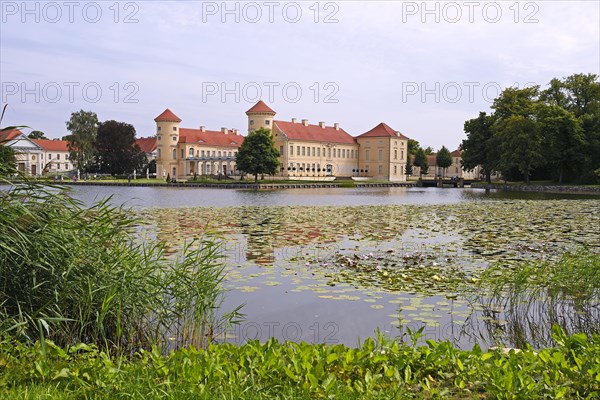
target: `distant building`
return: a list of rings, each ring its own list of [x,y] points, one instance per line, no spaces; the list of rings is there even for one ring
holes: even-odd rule
[[[70,159],[67,141],[59,140],[29,139],[19,128],[0,132],[0,143],[14,149],[16,156],[17,170],[21,173],[30,176],[40,176],[44,174],[61,174],[70,172],[74,170],[74,166]]]
[[[434,179],[439,176],[443,176],[446,178],[453,178],[451,177],[462,178],[468,180],[479,180],[481,176],[481,169],[479,165],[472,170],[468,171],[462,168],[461,161],[461,149],[451,152],[452,160],[452,165],[449,167],[444,169],[438,166],[437,167],[436,153],[427,156],[428,164],[429,168],[427,174],[423,174],[423,179]],[[413,176],[420,176],[420,167],[414,166],[413,164],[412,171]],[[414,162],[414,155],[411,160]]]
[[[305,119],[299,121],[294,118],[290,121],[274,120],[276,112],[261,100],[245,112],[248,119],[248,132],[264,128],[272,130],[275,146],[280,152],[280,166],[277,175],[287,178],[302,177],[360,177],[399,181],[406,180],[405,166],[407,154],[408,138],[384,123],[379,124],[369,131],[357,137],[352,136],[339,126],[338,122],[329,127],[323,121],[312,125]],[[229,175],[236,174],[235,157],[244,138],[238,131],[224,128],[219,131],[209,131],[201,127],[197,129],[180,128],[181,119],[168,109],[155,119],[157,126],[157,176],[164,178],[169,175],[183,181],[195,174],[202,175]]]
[[[143,138],[136,139],[136,143],[144,154],[146,155],[146,159],[147,163],[151,162],[152,160],[156,160],[157,156],[157,141],[156,137],[149,137]]]

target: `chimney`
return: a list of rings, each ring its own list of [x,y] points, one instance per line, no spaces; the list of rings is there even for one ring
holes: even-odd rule
[[[234,135],[238,135],[238,131],[239,133],[238,129],[232,129],[232,131]]]
[[[296,118],[292,118],[291,121],[292,123],[296,123],[297,122]]]
[[[304,126],[308,126],[308,119],[302,119],[302,123]]]
[[[321,121],[320,123],[319,121],[319,125],[321,128],[325,128],[325,122]]]
[[[205,126],[200,126],[200,130],[201,132],[205,132],[206,130],[205,131]]]
[[[222,127],[221,130],[222,133],[227,134],[228,134],[228,129],[224,127]]]
[[[339,130],[339,123],[334,123],[334,126],[335,130]]]

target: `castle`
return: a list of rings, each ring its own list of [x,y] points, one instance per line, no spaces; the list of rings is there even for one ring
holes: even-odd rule
[[[299,121],[292,117],[291,121],[274,120],[276,112],[261,100],[245,112],[248,118],[248,132],[262,128],[271,130],[275,145],[280,155],[279,160],[280,168],[277,175],[285,179],[293,178],[358,177],[395,181],[405,181],[407,177],[405,169],[407,160],[408,138],[384,123],[379,124],[370,130],[356,137],[351,136],[336,123],[332,126],[326,126],[325,122],[310,125],[306,119]],[[163,179],[169,176],[178,180],[186,180],[195,175],[238,175],[234,161],[239,147],[245,138],[236,130],[223,128],[219,131],[210,131],[201,126],[199,129],[180,128],[181,119],[167,109],[154,119],[157,125],[156,137],[157,177]]]

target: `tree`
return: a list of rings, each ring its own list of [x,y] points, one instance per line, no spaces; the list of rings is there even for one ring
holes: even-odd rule
[[[91,168],[95,160],[96,153],[95,149],[98,121],[97,115],[94,112],[81,110],[71,114],[70,120],[66,122],[67,128],[71,133],[68,141],[68,146],[71,160],[73,160],[78,170],[85,171]]]
[[[487,182],[491,184],[491,174],[497,169],[499,160],[498,143],[497,137],[493,136],[492,127],[495,119],[484,112],[480,112],[479,117],[465,122],[464,126],[464,130],[467,135],[466,139],[462,141],[461,148],[461,163],[463,168],[470,171],[480,166]]]
[[[419,167],[420,169],[420,174],[419,176],[421,180],[423,174],[427,174],[429,166],[428,163],[427,156],[425,153],[424,149],[420,148],[416,151],[415,157],[413,163],[414,165]]]
[[[425,155],[430,155],[434,154],[434,151],[432,147],[429,146],[423,149]]]
[[[529,185],[531,171],[536,167],[542,164],[543,159],[542,150],[542,138],[539,124],[535,120],[519,115],[514,115],[502,121],[495,126],[496,133],[501,140],[501,150],[502,158],[500,164],[504,170],[516,167],[524,176],[525,183]]]
[[[32,131],[28,136],[29,139],[48,139],[42,131],[39,131],[35,130],[37,131]]]
[[[244,140],[239,149],[236,159],[237,169],[245,173],[253,174],[255,178],[255,182],[258,182],[258,174],[272,174],[276,173],[279,163],[278,161],[279,153],[275,148],[271,131],[269,129],[261,128],[250,133]]]
[[[436,162],[437,166],[442,168],[442,172],[443,176],[441,177],[445,178],[445,172],[447,168],[451,166],[453,161],[452,156],[449,150],[444,146],[442,146],[442,147],[438,152],[436,156]]]
[[[110,120],[98,124],[96,146],[96,150],[100,167],[100,171],[112,174],[112,175],[132,173],[134,169],[141,170],[146,161],[145,155],[136,143],[135,136],[136,132],[133,126],[127,123]]]
[[[558,182],[562,184],[565,173],[578,171],[584,160],[581,156],[584,152],[584,141],[583,131],[580,123],[573,113],[557,105],[540,105],[539,112],[539,119],[544,137],[544,155],[549,166],[555,169],[558,176]]]
[[[521,89],[513,88],[507,88],[494,101],[492,107],[495,111],[495,119],[493,129],[493,134],[498,136],[500,147],[500,165],[504,171],[509,170],[515,167],[524,175],[525,182],[529,184],[531,171],[535,168],[543,164],[541,127],[538,120],[539,100],[539,86],[534,86]]]
[[[408,139],[407,148],[407,155],[406,170],[406,174],[407,176],[412,175],[412,163],[411,156],[415,156],[416,152],[420,147],[420,145],[418,141],[414,139]]]

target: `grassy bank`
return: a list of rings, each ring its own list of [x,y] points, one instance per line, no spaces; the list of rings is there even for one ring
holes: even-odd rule
[[[568,337],[558,328],[553,333],[558,346],[536,352],[532,350],[514,351],[493,350],[484,352],[477,348],[467,351],[457,349],[447,342],[428,341],[425,346],[383,339],[368,339],[358,348],[348,348],[342,345],[315,345],[278,342],[271,340],[263,344],[253,342],[240,346],[228,344],[212,345],[206,349],[184,348],[165,356],[159,350],[141,351],[130,358],[111,356],[87,344],[61,348],[49,343],[27,347],[4,341],[0,348],[0,394],[3,399],[36,399],[46,397],[56,399],[96,398],[117,399],[133,398],[140,399],[168,398],[179,399],[303,399],[326,398],[387,399],[432,398],[459,399],[508,399],[569,398],[596,399],[600,394],[600,336],[588,338],[582,333]],[[412,333],[413,343],[418,339],[418,333]]]

